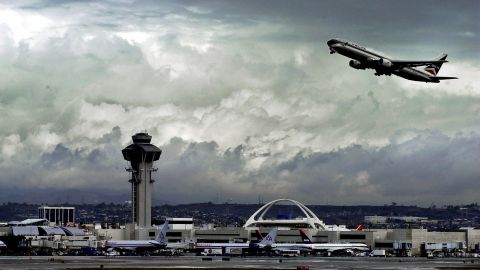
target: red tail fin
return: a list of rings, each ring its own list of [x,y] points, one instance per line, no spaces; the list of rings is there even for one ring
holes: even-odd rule
[[[302,240],[303,243],[312,243],[312,241],[308,235],[307,235],[303,229],[299,229],[299,230]]]
[[[259,241],[263,240],[263,237],[258,229],[256,231],[255,229],[257,240],[261,240]]]
[[[364,227],[363,225],[358,225],[358,228],[357,226],[356,231],[363,231]]]
[[[439,62],[441,63],[435,64],[431,64],[424,68],[424,70],[431,74],[432,76],[436,76],[440,69],[443,63]],[[447,56],[447,54],[442,54],[434,60],[439,61],[441,61],[446,60]]]

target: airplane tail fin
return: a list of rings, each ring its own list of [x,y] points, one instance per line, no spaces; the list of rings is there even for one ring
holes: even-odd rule
[[[444,62],[437,62],[439,63],[428,65],[427,68],[426,66],[424,70],[432,75],[432,76],[436,76],[438,73],[443,63]],[[445,61],[448,55],[445,52],[435,59],[437,61]]]
[[[260,243],[261,245],[270,246],[274,243],[276,238],[278,229],[277,228],[273,228],[268,234],[268,235],[264,237]]]
[[[155,240],[160,243],[162,244],[166,244],[167,243],[166,238],[166,234],[169,229],[169,225],[167,220],[162,227],[160,231]]]
[[[356,231],[363,231],[364,227],[364,226],[360,224],[359,226],[358,224],[358,228],[357,226]]]
[[[311,238],[307,235],[303,229],[299,229],[299,230],[302,240],[303,243],[308,243],[308,244],[312,243],[312,242]]]
[[[263,237],[258,229],[255,230],[255,231],[258,242],[259,241],[263,240]]]

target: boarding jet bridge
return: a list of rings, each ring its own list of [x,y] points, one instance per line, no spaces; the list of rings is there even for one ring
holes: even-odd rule
[[[311,210],[301,203],[295,200],[282,198],[270,202],[266,204],[256,211],[246,222],[244,226],[245,229],[250,229],[262,227],[281,227],[300,228],[304,228],[320,230],[327,230],[327,225],[324,224]],[[265,218],[265,216],[272,207],[276,205],[284,205],[285,203],[290,204],[297,207],[305,216],[301,218],[291,219],[273,219]]]

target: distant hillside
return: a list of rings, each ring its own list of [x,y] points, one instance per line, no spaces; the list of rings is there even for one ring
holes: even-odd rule
[[[308,206],[317,216],[327,224],[344,224],[351,228],[355,227],[359,224],[365,224],[364,217],[377,215],[391,217],[410,216],[425,217],[429,219],[429,224],[406,224],[393,219],[384,224],[370,224],[371,227],[408,227],[412,226],[417,227],[422,226],[436,230],[450,230],[465,226],[480,227],[480,207],[476,204],[458,206],[430,207],[405,206],[393,204],[381,206],[348,206],[314,205]],[[193,217],[196,225],[211,223],[220,226],[242,226],[251,215],[263,205],[259,204],[216,204],[210,203],[197,203],[177,205],[163,205],[152,207],[152,220],[154,224],[161,224],[166,217]],[[76,207],[76,223],[96,223],[123,224],[131,221],[130,206],[125,204],[102,203],[96,204],[68,205]],[[38,205],[33,204],[5,203],[0,205],[0,221],[22,220],[28,218],[36,218]],[[289,205],[275,205],[265,217],[295,218],[303,215],[297,207]]]

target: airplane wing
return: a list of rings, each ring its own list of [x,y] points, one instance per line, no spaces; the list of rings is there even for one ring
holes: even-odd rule
[[[435,76],[434,78],[438,80],[445,80],[454,79],[458,79],[458,77],[449,77]]]
[[[348,250],[348,248],[330,248],[326,250],[329,252],[333,252],[341,250]]]
[[[273,247],[272,250],[275,251],[279,251],[279,252],[283,251],[287,251],[296,250],[306,252],[312,251],[312,249],[307,247],[297,246],[287,246],[283,247]]]
[[[416,67],[421,66],[436,65],[440,65],[449,61],[445,60],[437,60],[421,61],[417,61],[399,60],[393,60],[391,61],[394,66],[399,68],[406,67]]]

